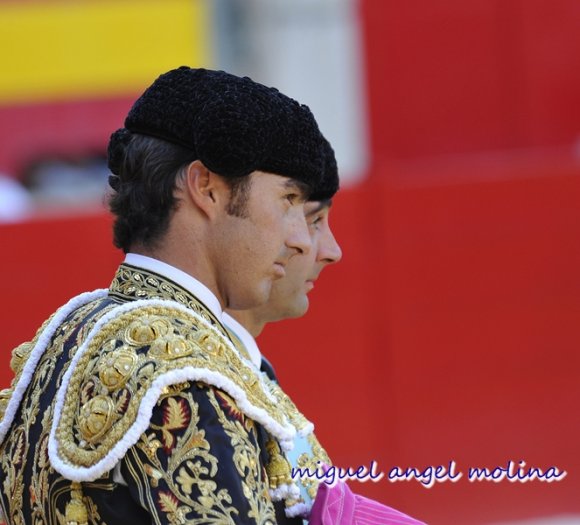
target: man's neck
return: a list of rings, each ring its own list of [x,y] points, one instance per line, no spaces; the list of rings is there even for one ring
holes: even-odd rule
[[[152,252],[142,253],[138,253],[131,251],[126,255],[125,262],[130,265],[150,271],[167,278],[180,286],[201,301],[205,306],[209,308],[216,317],[220,320],[223,310],[223,306],[216,295],[203,281],[193,274],[189,273],[165,260],[155,257]]]
[[[225,301],[219,292],[214,275],[210,270],[209,265],[205,264],[205,260],[202,254],[202,250],[197,251],[198,256],[194,260],[185,253],[178,249],[171,249],[171,246],[164,246],[157,249],[153,248],[147,248],[140,245],[131,247],[130,252],[139,255],[151,258],[166,264],[192,277],[201,283],[216,297],[219,302],[221,311],[225,308]]]
[[[265,326],[266,322],[260,319],[255,316],[254,310],[250,309],[244,310],[229,310],[228,308],[227,313],[231,316],[237,321],[255,338],[259,336]]]

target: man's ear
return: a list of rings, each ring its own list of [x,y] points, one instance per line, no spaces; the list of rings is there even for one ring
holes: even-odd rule
[[[209,217],[215,216],[217,210],[223,210],[228,202],[229,196],[229,188],[225,180],[220,176],[210,170],[199,160],[195,160],[187,168],[184,191],[185,190],[194,204],[200,209],[200,211]]]

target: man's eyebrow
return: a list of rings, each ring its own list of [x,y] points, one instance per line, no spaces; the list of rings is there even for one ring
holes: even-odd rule
[[[305,213],[305,217],[309,217],[313,215],[326,208],[330,208],[332,204],[332,200],[330,199],[324,199],[326,200],[319,201],[317,206]]]
[[[322,202],[319,202],[317,206],[305,213],[305,217],[309,217],[316,214],[317,213],[326,207],[326,203]]]
[[[303,199],[306,200],[311,190],[308,184],[304,183],[304,182],[293,179],[287,179],[283,184],[284,188],[298,191]]]

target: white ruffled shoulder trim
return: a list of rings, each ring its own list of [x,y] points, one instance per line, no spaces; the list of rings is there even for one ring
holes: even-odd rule
[[[275,489],[269,489],[270,496],[273,501],[279,501],[287,499],[297,499],[300,495],[300,490],[296,484],[293,482],[290,484],[285,484],[281,485]]]
[[[57,394],[54,416],[49,439],[48,453],[51,464],[61,475],[73,481],[92,481],[115,467],[130,447],[134,445],[149,425],[153,409],[164,387],[187,381],[201,381],[217,387],[228,393],[236,402],[241,410],[248,416],[260,424],[272,435],[279,440],[282,450],[287,451],[293,449],[296,430],[287,420],[284,425],[279,423],[263,409],[255,406],[249,401],[245,391],[228,378],[214,371],[203,368],[186,367],[168,372],[156,378],[141,401],[136,419],[121,440],[117,442],[106,456],[90,467],[72,465],[59,455],[59,446],[56,436],[56,430],[59,423],[70,378],[78,362],[87,350],[92,340],[103,326],[121,314],[146,306],[164,307],[178,310],[193,317],[224,340],[230,350],[237,353],[235,347],[214,327],[193,311],[174,301],[155,299],[148,299],[129,302],[119,306],[108,312],[97,322],[73,358]],[[264,392],[270,397],[268,389],[258,373]]]
[[[311,434],[313,433],[315,428],[313,423],[309,421],[307,425],[301,429],[298,433],[301,437],[306,437]]]
[[[9,430],[27,388],[31,381],[39,361],[46,350],[56,330],[73,311],[95,300],[106,297],[108,293],[108,289],[98,289],[94,291],[81,294],[71,299],[56,312],[52,319],[40,335],[24,366],[20,377],[16,384],[6,409],[4,418],[0,423],[0,444],[2,443],[6,435]]]
[[[310,516],[311,508],[312,510],[312,505],[308,505],[304,502],[300,502],[293,505],[285,509],[285,513],[288,518],[301,517],[306,518]]]

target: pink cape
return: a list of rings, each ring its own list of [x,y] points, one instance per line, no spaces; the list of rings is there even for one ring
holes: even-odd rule
[[[317,495],[312,508],[309,525],[425,525],[424,523],[408,516],[392,508],[365,497],[353,493],[345,482],[338,482],[332,487],[325,483],[320,484]]]

